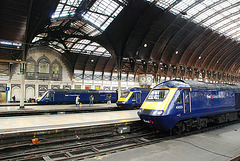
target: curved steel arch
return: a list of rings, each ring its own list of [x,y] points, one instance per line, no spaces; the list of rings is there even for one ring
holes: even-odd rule
[[[185,30],[185,32],[181,34],[183,38],[182,38],[181,42],[179,42],[176,46],[176,50],[175,54],[173,54],[171,59],[170,62],[171,64],[176,65],[180,65],[185,66],[185,64],[181,64],[180,61],[183,55],[183,54],[187,49],[192,42],[199,34],[195,32],[195,31],[197,27],[198,26],[192,23],[193,22],[188,21],[179,32],[182,32],[182,30]],[[183,34],[185,35],[182,35]]]
[[[211,39],[216,39],[218,36],[219,35],[212,33],[210,30],[208,34],[207,31],[203,33],[196,39],[200,39],[200,42],[198,46],[196,47],[191,56],[187,62],[187,65],[193,67],[195,67],[195,63],[197,59],[199,59],[201,55],[203,50],[205,49],[203,48],[213,40]]]
[[[175,34],[169,39],[169,40],[168,44],[164,50],[161,59],[165,62],[170,63],[171,63],[172,57],[176,54],[176,50],[177,46],[184,40],[185,33],[186,34],[189,32],[186,26],[188,23],[189,22],[185,20],[180,18],[179,20],[178,18],[171,24],[171,28],[168,29],[172,31],[174,30],[174,32],[170,32]],[[171,65],[176,65],[179,63],[175,63]],[[167,61],[168,59],[168,62]]]
[[[224,47],[225,46],[227,46],[223,43],[221,42],[224,41],[222,42],[226,41],[225,37],[221,36],[222,37],[219,37],[211,42],[204,50],[203,53],[204,57],[202,57],[201,62],[199,61],[197,62],[198,66],[204,68],[203,65],[205,65],[210,66],[209,68],[206,69],[212,68],[211,67],[211,64],[207,64],[208,61],[212,59],[212,54],[214,53],[218,53],[220,49]],[[225,45],[222,45],[223,44]]]
[[[216,59],[217,58],[216,62],[218,62],[213,65],[213,70],[223,71],[219,69],[221,68],[220,67],[224,60],[228,60],[226,58],[229,56],[227,55],[232,56],[233,52],[234,53],[233,51],[235,50],[234,41],[233,43],[230,39],[228,44],[226,44],[230,47],[229,49],[224,51],[220,51],[219,53],[215,54]]]

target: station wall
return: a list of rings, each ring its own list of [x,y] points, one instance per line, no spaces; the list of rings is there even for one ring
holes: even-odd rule
[[[114,72],[112,81],[109,79],[100,80],[96,75],[94,80],[84,80],[79,77],[79,72],[74,70],[74,75],[72,80],[72,74],[68,65],[57,51],[54,50],[47,47],[34,47],[29,50],[26,59],[27,62],[25,71],[25,101],[27,101],[31,98],[37,98],[43,94],[47,89],[93,89],[114,90],[118,89],[118,80],[117,80]],[[20,101],[20,91],[21,85],[20,64],[13,64],[11,74],[5,79],[2,80],[2,84],[3,84],[11,89],[7,93],[7,101],[12,101],[12,96],[16,96],[16,101]],[[127,80],[123,74],[122,78],[124,78],[121,82],[122,90],[130,88],[139,86],[137,78],[133,79],[133,75]],[[105,76],[110,75],[110,73],[104,73]],[[91,74],[91,71],[85,73]]]

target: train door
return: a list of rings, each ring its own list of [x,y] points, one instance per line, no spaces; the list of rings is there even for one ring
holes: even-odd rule
[[[99,102],[99,94],[95,93],[93,93],[94,98],[94,102]]]
[[[54,93],[48,93],[50,94],[49,98],[49,102],[54,102]]]
[[[191,101],[190,92],[189,91],[191,90],[187,89],[184,89],[183,92],[183,103],[184,113],[186,114],[191,113]]]
[[[141,103],[141,96],[140,92],[136,92],[136,103],[139,104]]]

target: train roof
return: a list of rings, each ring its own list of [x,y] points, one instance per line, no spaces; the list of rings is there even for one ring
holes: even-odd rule
[[[116,92],[116,90],[80,90],[74,89],[70,90],[66,89],[50,89],[47,91],[52,91],[62,93],[80,93],[78,92],[83,93],[89,93],[93,92],[94,93],[99,93],[97,92],[101,93],[105,93]]]
[[[154,87],[155,88],[175,88],[188,87],[193,89],[191,90],[238,90],[240,89],[240,85],[233,84],[217,83],[212,83],[196,81],[188,80],[168,80],[170,81],[163,82]]]
[[[133,87],[135,88],[131,88],[124,91],[150,91],[152,89],[150,88],[145,88]]]

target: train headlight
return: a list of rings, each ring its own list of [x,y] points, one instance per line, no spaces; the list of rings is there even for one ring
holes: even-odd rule
[[[162,115],[164,111],[162,110],[152,110],[151,115],[154,116],[158,116]]]
[[[122,104],[125,104],[127,102],[123,101]]]
[[[140,108],[138,112],[138,114],[142,114],[142,113],[144,109]]]

